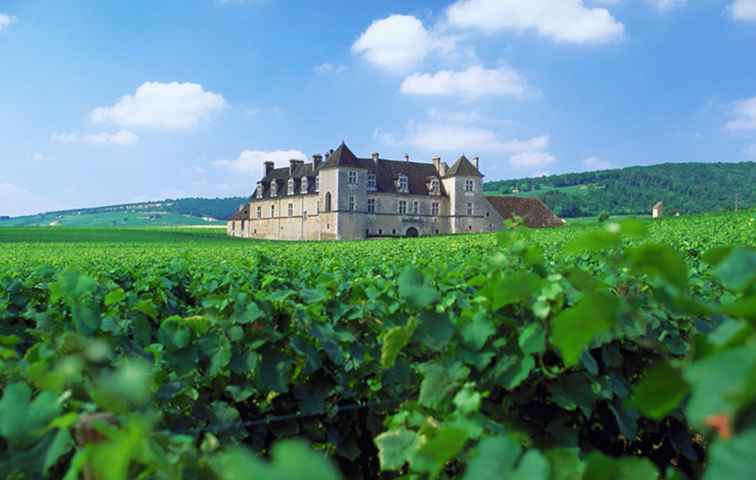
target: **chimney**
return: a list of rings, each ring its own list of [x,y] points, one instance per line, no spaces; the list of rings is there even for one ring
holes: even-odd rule
[[[406,153],[404,157],[405,161],[409,162],[410,160],[410,156],[407,154]]]
[[[266,177],[270,176],[274,169],[274,162],[272,161],[267,161],[264,163],[265,167],[265,175]]]
[[[312,156],[313,160],[313,170],[317,170],[320,166],[322,162],[322,158],[323,158],[320,154],[316,154]]]
[[[432,163],[436,171],[440,173],[441,167],[441,157],[439,156],[436,156],[432,157]]]
[[[479,170],[479,156],[478,158],[477,156],[473,158],[473,164],[475,167],[475,168]]]
[[[305,162],[301,160],[291,159],[290,158],[289,175],[290,176],[294,176],[294,172],[297,166],[302,164]]]
[[[380,155],[378,152],[374,152],[371,156],[373,161],[376,165],[379,163]]]

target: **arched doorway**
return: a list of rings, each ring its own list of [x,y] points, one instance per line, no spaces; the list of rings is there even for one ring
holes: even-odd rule
[[[418,230],[414,227],[409,227],[406,232],[405,235],[407,237],[417,237],[420,235],[419,234]]]
[[[325,211],[327,212],[331,212],[332,206],[331,193],[327,192],[325,196]]]

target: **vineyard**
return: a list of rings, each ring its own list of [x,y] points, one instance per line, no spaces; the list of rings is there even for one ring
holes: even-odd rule
[[[186,229],[2,229],[0,238],[0,478],[185,479],[499,479],[756,479],[756,210],[737,213],[688,216],[674,219],[593,223],[548,230],[529,230],[512,223],[496,234],[353,242],[282,243],[228,239],[222,232]]]

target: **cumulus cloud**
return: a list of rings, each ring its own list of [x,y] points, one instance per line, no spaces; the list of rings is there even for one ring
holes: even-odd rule
[[[0,32],[2,32],[8,28],[11,24],[15,22],[16,18],[7,14],[1,13],[0,14]]]
[[[732,109],[733,119],[726,123],[725,128],[729,130],[756,130],[756,96],[748,99],[742,100],[735,103]]]
[[[411,124],[405,143],[415,148],[427,151],[458,152],[472,152],[517,153],[525,151],[542,149],[548,147],[549,137],[543,136],[523,140],[515,139],[502,139],[494,131],[483,128],[467,125],[425,123],[416,125]]]
[[[347,69],[347,67],[343,65],[328,63],[324,63],[314,67],[314,71],[319,74],[341,73]]]
[[[507,31],[521,32],[533,30],[540,35],[560,43],[601,43],[616,40],[624,34],[624,25],[615,19],[606,8],[589,7],[581,0],[527,0],[458,0],[447,9],[447,20],[453,26],[464,29],[475,29],[488,33]]]
[[[130,131],[122,130],[115,132],[103,132],[91,134],[67,133],[57,133],[52,135],[52,140],[59,143],[70,144],[116,145],[121,146],[131,145],[137,142],[139,137]]]
[[[411,68],[426,57],[434,49],[436,42],[420,20],[413,16],[401,15],[392,15],[386,18],[375,21],[362,33],[352,46],[352,52],[361,56],[371,63],[383,69],[391,71],[403,71]]]
[[[52,202],[26,189],[7,182],[0,181],[0,215],[15,216],[35,214],[41,212],[54,210],[59,207]]]
[[[649,5],[655,9],[660,12],[666,12],[677,9],[683,7],[687,5],[687,0],[646,0]]]
[[[306,155],[302,152],[298,150],[279,150],[271,151],[249,150],[243,150],[235,160],[222,160],[214,162],[214,165],[229,169],[234,172],[250,176],[254,178],[261,178],[264,173],[264,163],[267,161],[273,161],[278,167],[287,166],[290,159],[307,159]]]
[[[729,11],[732,17],[736,20],[751,22],[756,22],[756,0],[736,0],[729,6]]]
[[[137,89],[135,93],[123,96],[112,106],[95,108],[90,114],[91,121],[100,124],[112,124],[130,128],[141,127],[171,130],[186,130],[195,127],[202,119],[226,106],[226,101],[222,95],[206,90],[200,84],[171,82],[172,83],[146,82]]]
[[[557,161],[556,157],[548,153],[542,152],[524,152],[514,155],[510,159],[510,164],[513,168],[520,169],[542,168],[551,165]]]
[[[520,97],[524,96],[528,88],[526,80],[517,70],[507,67],[503,67],[496,69],[486,69],[479,65],[474,65],[462,71],[443,70],[432,74],[413,74],[404,79],[400,89],[402,93],[410,95],[429,96],[455,96],[470,99],[474,99],[485,96],[509,96]]]
[[[583,167],[588,170],[606,170],[616,168],[614,164],[608,161],[602,159],[598,157],[590,157],[585,159],[581,162]]]

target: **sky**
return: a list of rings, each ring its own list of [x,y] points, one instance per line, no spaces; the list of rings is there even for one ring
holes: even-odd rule
[[[191,196],[218,197],[250,195],[267,159],[284,165],[291,158],[309,158],[346,142],[357,155],[401,159],[407,153],[414,161],[428,161],[437,154],[450,164],[462,154],[481,157],[481,169],[489,180],[669,162],[730,162],[756,160],[756,0],[246,0],[0,0],[0,215],[21,215],[44,211]]]

